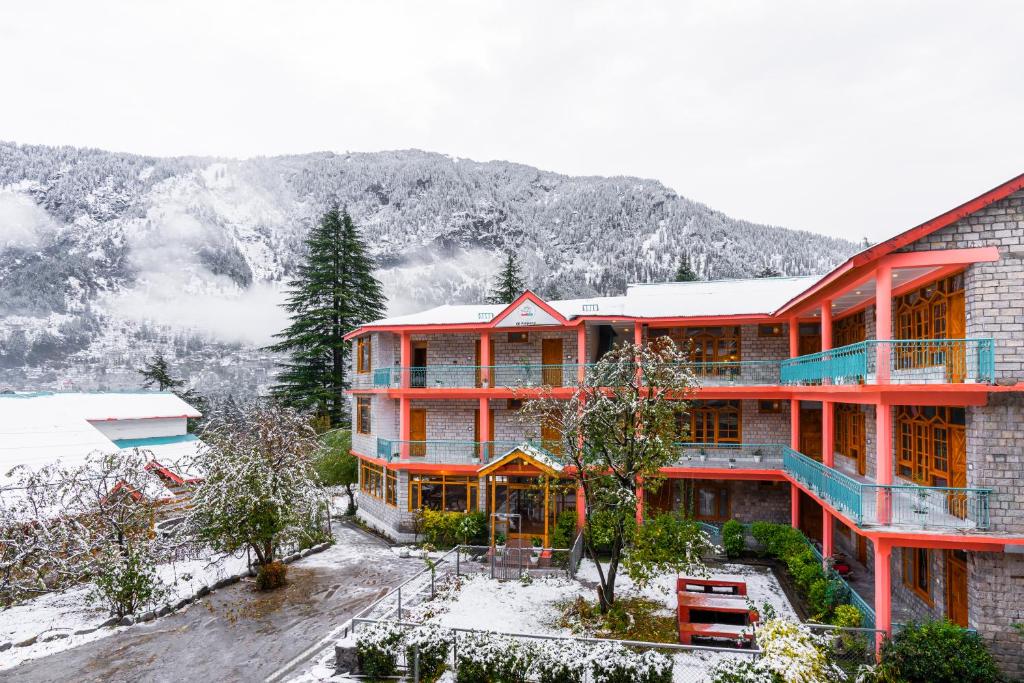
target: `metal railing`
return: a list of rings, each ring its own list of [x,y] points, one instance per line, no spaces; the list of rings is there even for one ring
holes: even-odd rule
[[[992,383],[995,377],[994,354],[994,341],[990,338],[976,339],[868,340],[837,348],[781,361],[780,383],[790,385],[851,384],[915,384]]]
[[[483,366],[469,365],[431,365],[416,367],[392,367],[376,369],[373,374],[373,385],[378,388],[397,388],[403,386],[403,375],[407,376],[408,386],[412,388],[432,389],[501,387],[505,388],[549,386],[553,387],[576,386],[580,367],[589,368],[593,364],[532,364],[524,363]]]
[[[680,442],[675,444],[680,454],[679,459],[671,466],[680,467],[714,467],[764,469],[777,469],[782,461],[782,444],[754,444],[738,443],[734,444],[724,443],[715,444]]]
[[[696,362],[689,364],[695,376],[703,386],[748,386],[755,385],[776,386],[781,383],[781,360],[761,360],[718,362]]]
[[[520,441],[492,441],[430,440],[407,441],[386,439],[377,437],[377,457],[388,462],[406,458],[411,461],[442,464],[483,464],[502,456],[511,450],[528,442]],[[537,447],[534,443],[529,445]]]

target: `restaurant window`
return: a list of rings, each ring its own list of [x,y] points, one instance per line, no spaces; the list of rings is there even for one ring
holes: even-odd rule
[[[932,283],[894,299],[896,332],[895,339],[938,339],[959,338],[964,334],[965,326],[964,291],[964,273],[959,273]]]
[[[424,509],[454,512],[466,512],[478,509],[478,479],[474,477],[435,475],[411,475],[409,483],[409,491],[408,510]]]
[[[368,496],[382,500],[390,506],[397,506],[397,472],[365,461],[361,461],[360,482],[360,491]]]
[[[370,337],[360,337],[357,341],[357,373],[364,374],[370,372],[372,367],[372,342]]]
[[[959,407],[925,406],[898,406],[895,410],[895,431],[897,435],[897,475],[925,486],[964,486],[966,463],[965,408]]]
[[[694,515],[697,519],[705,521],[725,521],[731,518],[731,507],[728,487],[720,483],[708,482],[694,483],[693,492],[693,505]]]
[[[357,433],[362,434],[372,434],[371,415],[371,397],[361,396],[356,398]]]
[[[741,422],[742,418],[741,402],[737,400],[709,400],[707,401],[695,401],[690,404],[688,413],[680,413],[677,418],[677,427],[680,440],[695,443],[717,444],[722,443],[740,443],[742,438]]]
[[[921,548],[904,548],[902,552],[903,566],[903,583],[927,603],[932,605],[930,573],[931,567],[930,563],[931,555],[929,550]]]
[[[866,340],[866,320],[864,310],[860,312],[847,316],[833,322],[833,335],[832,346],[835,348],[860,342]]]

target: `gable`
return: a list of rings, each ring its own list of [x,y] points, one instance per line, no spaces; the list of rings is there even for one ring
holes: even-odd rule
[[[526,300],[508,312],[509,313],[494,326],[500,328],[534,326],[549,326],[558,325],[562,323],[533,301]]]

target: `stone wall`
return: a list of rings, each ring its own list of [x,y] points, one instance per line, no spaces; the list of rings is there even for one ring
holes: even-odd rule
[[[478,401],[470,400],[417,399],[412,399],[409,406],[413,409],[426,409],[426,440],[433,440],[474,441],[475,429],[476,410],[479,405]]]
[[[746,443],[769,444],[789,444],[790,438],[790,404],[788,400],[782,401],[782,411],[778,413],[761,412],[758,400],[741,400],[742,416],[741,420],[742,434],[742,442]]]
[[[858,407],[864,415],[865,427],[865,449],[866,477],[876,479],[877,473],[876,434],[877,430],[874,405],[859,405]],[[853,476],[858,476],[856,460],[836,450],[834,460],[835,468]]]
[[[903,568],[903,554],[915,551],[909,548],[894,548],[890,557],[892,597],[892,623],[905,623],[909,621],[918,621],[941,618],[945,612],[945,563],[944,552],[940,550],[929,550],[930,565],[929,576],[931,585],[929,594],[930,602],[919,596],[907,583],[912,583],[912,577],[904,577]]]
[[[528,332],[528,342],[509,342],[507,331],[493,333],[495,364],[499,365],[532,364],[542,364],[542,339],[562,339],[562,363],[571,364],[577,363],[577,330],[536,332],[531,332],[527,330],[515,330]]]
[[[758,333],[759,325],[744,325],[740,327],[741,341],[741,360],[745,361],[764,360],[777,360],[789,358],[788,325],[780,323],[782,330],[782,335],[775,337],[761,337]]]
[[[359,434],[357,428],[357,412],[355,408],[355,396],[352,400],[352,449],[365,455],[376,456],[376,441],[377,437],[395,440],[399,439],[399,401],[380,394],[369,394],[371,405],[371,434]]]
[[[1024,601],[1020,600],[1024,593],[1024,553],[968,553],[968,624],[978,630],[1003,670],[1013,680],[1024,680],[1024,635],[1013,628],[1013,624],[1024,623]]]
[[[349,367],[352,389],[373,388],[373,369],[396,366],[399,362],[399,337],[391,333],[372,333],[364,336],[370,338],[371,348],[371,371],[366,373],[357,373],[357,344],[355,339],[350,342]]]
[[[968,475],[968,486],[993,489],[990,505],[991,529],[998,532],[1024,534],[1024,430],[1024,393],[1015,392],[1008,394],[990,394],[987,406],[967,407],[966,419]]]

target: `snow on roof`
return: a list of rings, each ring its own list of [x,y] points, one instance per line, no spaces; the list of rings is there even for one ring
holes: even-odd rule
[[[733,315],[769,315],[818,280],[820,276],[805,276],[643,284],[629,284],[626,296],[600,297],[546,301],[550,306],[567,319],[584,316],[646,318],[705,317]],[[485,325],[506,309],[505,305],[484,304],[480,305],[444,305],[416,313],[388,318],[368,323],[367,327],[470,324]]]
[[[21,464],[33,469],[57,462],[70,466],[80,465],[91,452],[109,453],[123,447],[109,439],[90,423],[113,420],[199,417],[200,413],[173,394],[157,392],[111,393],[60,393],[41,392],[28,394],[0,394],[0,486],[4,483],[10,470]],[[183,461],[184,449],[197,449],[198,440],[188,439],[141,446],[155,453],[163,450],[162,457]]]

